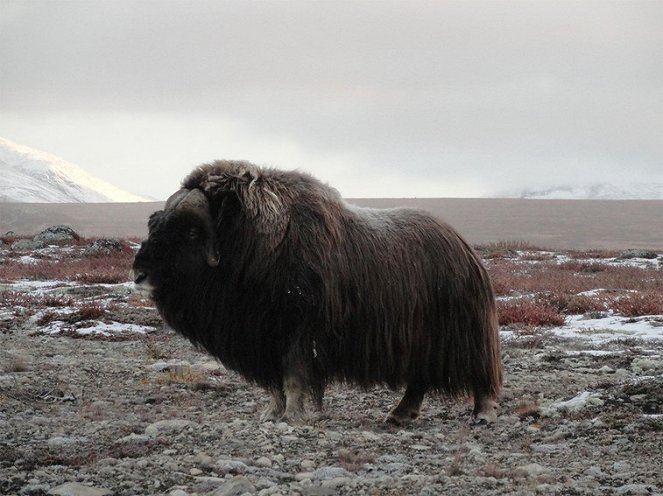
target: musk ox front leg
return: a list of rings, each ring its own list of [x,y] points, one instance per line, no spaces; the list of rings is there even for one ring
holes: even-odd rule
[[[261,422],[274,421],[284,421],[290,423],[298,423],[302,421],[306,418],[306,414],[304,406],[305,398],[305,389],[302,380],[297,376],[288,376],[284,381],[284,387],[275,386],[269,389],[271,396],[271,401],[267,408],[262,413],[260,418]],[[318,409],[322,409],[322,396],[325,391],[321,389],[316,392],[315,402]]]
[[[478,424],[489,424],[495,422],[497,418],[498,403],[492,397],[482,394],[475,393],[474,402],[474,407],[472,419],[473,423]]]
[[[425,388],[408,385],[405,392],[404,396],[397,406],[388,415],[385,421],[400,426],[408,423],[415,419],[419,416],[422,403],[426,392]]]
[[[281,420],[290,423],[301,423],[306,417],[304,405],[305,397],[305,391],[304,382],[299,374],[288,374],[284,380],[285,396],[285,410]]]
[[[261,422],[273,421],[280,420],[283,416],[286,406],[286,397],[282,386],[273,386],[269,389],[271,396],[271,400],[269,405],[262,413],[260,418]]]

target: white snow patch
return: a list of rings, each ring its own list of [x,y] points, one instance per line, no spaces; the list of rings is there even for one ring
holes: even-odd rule
[[[76,333],[82,336],[91,335],[109,336],[129,333],[130,334],[145,334],[153,332],[157,329],[153,327],[134,324],[114,322],[109,323],[99,322],[91,326],[82,328],[75,329]],[[65,322],[56,320],[50,323],[49,325],[42,329],[42,333],[52,335],[73,330],[72,325]]]
[[[613,315],[609,315],[603,318],[586,318],[581,315],[568,316],[564,326],[552,328],[548,331],[562,338],[578,338],[589,341],[594,345],[598,345],[624,338],[634,338],[646,340],[663,340],[663,315],[644,316],[635,318],[627,318]]]

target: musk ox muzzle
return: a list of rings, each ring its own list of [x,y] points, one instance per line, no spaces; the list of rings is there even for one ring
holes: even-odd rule
[[[406,387],[404,397],[386,419],[399,425],[418,417],[424,395],[433,391],[452,397],[471,395],[474,400],[474,419],[490,422],[496,418],[496,400],[503,381],[495,303],[491,282],[477,254],[453,228],[423,211],[408,209],[369,210],[347,204],[335,190],[304,173],[265,169],[246,162],[219,161],[196,168],[168,200],[163,211],[155,212],[149,220],[149,236],[136,256],[133,269],[137,286],[149,286],[161,315],[172,328],[219,359],[227,367],[269,390],[272,399],[262,418],[295,421],[303,416],[305,398],[308,394],[321,407],[325,387],[334,380],[368,386]]]

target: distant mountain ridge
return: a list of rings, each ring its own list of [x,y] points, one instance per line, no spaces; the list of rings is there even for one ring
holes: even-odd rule
[[[595,183],[587,185],[562,185],[539,189],[527,189],[500,194],[498,197],[507,198],[536,199],[583,199],[606,200],[663,200],[663,183],[635,183],[618,185],[607,183]]]
[[[44,152],[0,138],[0,202],[67,203],[118,202],[133,202],[150,201],[147,199],[120,189],[105,181],[90,175],[80,167],[51,154]]]

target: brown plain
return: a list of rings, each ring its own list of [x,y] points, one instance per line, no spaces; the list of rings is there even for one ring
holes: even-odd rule
[[[632,248],[663,251],[663,200],[537,200],[515,199],[449,199],[406,198],[402,199],[352,199],[347,201],[364,207],[385,208],[404,206],[427,210],[452,225],[473,244],[483,244],[506,241],[523,241],[542,248],[583,250],[588,249],[618,250]],[[163,202],[147,203],[59,204],[0,203],[0,235],[12,231],[18,235],[32,235],[51,225],[66,224],[85,237],[145,238],[147,231],[147,219],[151,213],[163,207]]]

